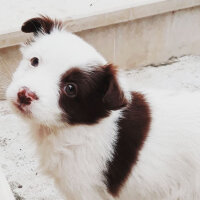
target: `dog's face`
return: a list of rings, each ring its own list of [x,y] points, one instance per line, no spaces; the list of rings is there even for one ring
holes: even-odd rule
[[[107,65],[105,60],[95,49],[78,37],[61,29],[61,23],[57,22],[45,17],[29,19],[22,27],[22,32],[34,32],[34,40],[30,42],[22,48],[23,59],[13,76],[13,79],[7,91],[7,98],[15,111],[25,118],[47,126],[59,126],[65,122],[69,125],[78,124],[92,124],[109,115],[110,111],[118,109],[126,105],[126,99],[123,92],[118,83],[116,69],[111,65]]]

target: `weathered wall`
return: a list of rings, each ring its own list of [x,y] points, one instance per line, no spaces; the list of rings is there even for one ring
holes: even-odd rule
[[[21,54],[19,50],[19,46],[14,46],[12,47],[11,47],[0,49],[0,99],[4,99],[5,95],[4,96],[5,90],[11,79],[13,73],[21,58]]]
[[[94,46],[110,61],[115,63],[125,69],[130,69],[135,67],[139,67],[151,64],[159,64],[167,61],[170,57],[177,56],[181,56],[187,54],[196,54],[200,55],[200,7],[192,8],[168,13],[140,19],[137,20],[106,27],[89,30],[78,33],[78,34]]]

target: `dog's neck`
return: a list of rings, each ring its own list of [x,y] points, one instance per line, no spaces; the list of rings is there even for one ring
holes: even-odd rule
[[[93,125],[77,125],[62,127],[48,127],[43,125],[35,124],[31,124],[31,128],[33,137],[37,144],[38,145],[50,145],[50,143],[57,143],[54,141],[58,141],[60,140],[65,147],[77,147],[81,145],[89,145],[93,143],[94,142],[99,144],[100,142],[106,143],[114,141],[115,137],[117,131],[115,130],[118,126],[114,125],[118,120],[121,115],[121,111],[119,110],[117,111],[112,111],[111,114],[107,117],[101,120],[97,123]]]
[[[99,185],[99,187],[102,187],[102,182],[101,180],[103,175],[102,173],[106,168],[107,161],[112,159],[113,149],[112,147],[117,139],[117,127],[116,123],[121,115],[121,111],[113,111],[110,116],[102,120],[98,123],[94,125],[78,125],[64,128],[56,129],[49,128],[42,126],[33,126],[33,137],[37,144],[37,151],[40,158],[40,165],[42,170],[47,174],[59,180],[63,180],[63,171],[67,171],[71,172],[70,175],[66,173],[65,177],[66,183],[69,187],[76,185],[77,187],[85,184],[86,178],[89,185]],[[64,191],[63,184],[58,186]],[[67,179],[72,176],[74,178]],[[81,177],[83,178],[76,178]]]

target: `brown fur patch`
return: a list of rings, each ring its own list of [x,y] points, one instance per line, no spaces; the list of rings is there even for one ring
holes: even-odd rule
[[[148,104],[145,99],[145,97],[141,94],[133,91],[132,96],[132,102],[123,112],[123,117],[118,122],[119,131],[118,134],[118,139],[114,147],[114,152],[113,159],[107,163],[107,169],[104,173],[107,187],[108,191],[114,196],[118,196],[121,189],[124,185],[133,167],[136,163],[138,159],[139,152],[143,145],[150,127],[151,118],[150,109]]]
[[[26,33],[34,33],[34,35],[36,35],[40,32],[41,33],[51,34],[50,33],[53,29],[55,27],[59,29],[63,28],[62,27],[62,23],[61,22],[57,20],[53,20],[50,18],[46,16],[42,16],[41,14],[41,17],[29,19],[28,21],[24,22],[24,23],[21,28],[22,31]]]
[[[111,110],[115,110],[120,108],[126,105],[126,100],[122,91],[120,88],[116,79],[116,70],[114,66],[110,65],[106,65],[106,66],[90,68],[92,69],[89,71],[84,71],[78,68],[73,68],[62,75],[60,86],[60,97],[59,104],[63,111],[64,111],[63,118],[71,124],[92,124],[96,123],[101,119],[107,117],[110,113]],[[64,88],[67,83],[76,83],[78,90],[76,97],[71,98],[65,95]]]

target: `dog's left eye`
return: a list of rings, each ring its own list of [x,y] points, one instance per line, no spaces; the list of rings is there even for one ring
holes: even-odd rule
[[[33,59],[32,57],[30,61],[32,66],[37,67],[39,64],[39,59],[37,57],[33,57]]]
[[[65,87],[64,86],[64,90],[67,96],[71,97],[75,97],[77,94],[77,85],[74,83],[67,83]]]

